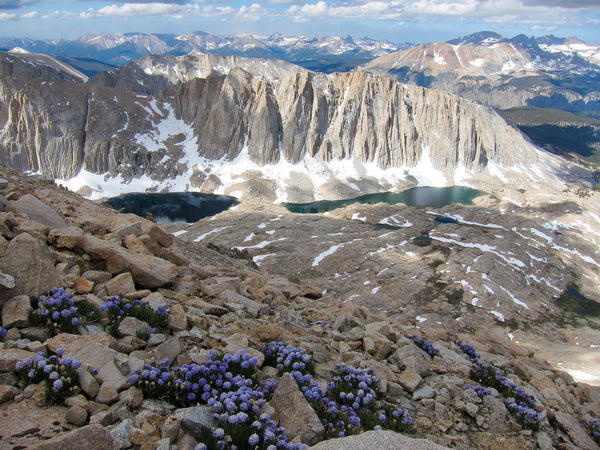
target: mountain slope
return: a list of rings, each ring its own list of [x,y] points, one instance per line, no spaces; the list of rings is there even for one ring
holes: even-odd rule
[[[505,108],[527,105],[577,111],[582,110],[597,110],[600,106],[600,69],[594,56],[594,47],[573,43],[571,47],[563,45],[540,43],[535,39],[520,35],[507,40],[494,33],[478,33],[446,43],[436,43],[419,46],[385,55],[361,66],[357,70],[389,76],[401,82],[444,90],[494,107]],[[557,42],[548,38],[541,42]]]
[[[148,57],[127,66],[97,75],[87,83],[50,84],[33,77],[17,88],[6,73],[3,77],[0,101],[2,162],[22,170],[38,171],[64,180],[80,174],[71,184],[107,186],[106,177],[115,179],[107,185],[118,190],[170,189],[254,195],[271,200],[308,201],[323,198],[346,198],[366,193],[424,185],[453,185],[483,173],[498,174],[501,167],[512,168],[529,177],[556,180],[551,173],[559,168],[559,161],[540,152],[489,108],[437,91],[402,85],[387,78],[362,73],[318,74],[281,62],[215,57],[195,53],[182,57]],[[539,167],[538,177],[530,169]],[[35,136],[44,136],[42,143]]]

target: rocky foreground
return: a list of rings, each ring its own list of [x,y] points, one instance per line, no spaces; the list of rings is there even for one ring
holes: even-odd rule
[[[219,435],[222,425],[214,421],[215,402],[172,397],[150,398],[144,363],[163,360],[161,372],[174,373],[176,367],[211,367],[217,354],[248,355],[256,369],[252,388],[264,392],[267,401],[254,404],[286,431],[289,441],[321,448],[527,448],[600,449],[593,433],[600,409],[600,388],[577,382],[535,355],[531,348],[512,342],[492,327],[477,330],[402,319],[401,312],[393,315],[334,297],[314,287],[292,282],[284,276],[262,273],[244,251],[176,239],[152,221],[121,214],[81,198],[48,182],[0,169],[0,250],[2,326],[7,331],[0,346],[0,448],[202,448],[206,434]],[[341,363],[355,367],[361,375],[371,372],[378,380],[373,401],[382,407],[408,414],[402,433],[386,430],[392,416],[371,431],[327,441],[332,435],[328,420],[322,421],[323,404],[308,394],[326,390],[333,401],[336,387],[328,386]],[[60,359],[65,367],[79,360],[78,379],[66,396],[49,396],[45,383],[28,383],[23,361],[43,357],[46,362]],[[314,369],[309,376],[317,383],[303,393],[298,376],[277,368],[262,349],[272,341],[304,350]],[[47,328],[39,319],[38,296],[50,294],[53,287],[63,287],[54,295],[72,299],[80,313],[86,304],[98,307],[99,316],[53,318]],[[112,325],[113,296],[120,296],[121,304],[146,304],[167,322],[161,328],[124,314]],[[266,437],[257,435],[237,448],[267,448]],[[72,381],[60,378],[50,385],[57,395]],[[72,332],[64,333],[51,324],[69,318]],[[510,391],[525,404],[517,407],[505,394]],[[361,431],[375,427],[363,421]],[[344,425],[347,434],[360,429]]]

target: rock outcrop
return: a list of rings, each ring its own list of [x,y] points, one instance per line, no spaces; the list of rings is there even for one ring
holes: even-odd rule
[[[537,167],[554,170],[552,158],[538,151],[517,131],[509,126],[489,108],[437,91],[397,83],[388,78],[361,73],[318,74],[284,63],[210,56],[195,53],[182,57],[149,57],[99,75],[84,84],[79,80],[49,82],[32,74],[21,74],[16,78],[6,69],[0,81],[0,161],[20,170],[39,171],[51,177],[68,179],[83,171],[78,186],[103,184],[100,177],[83,176],[89,173],[111,178],[110,183],[127,183],[142,178],[147,189],[192,189],[208,192],[268,190],[289,201],[309,201],[316,198],[339,198],[370,192],[395,189],[417,184],[451,184],[466,174],[486,172],[489,163],[497,167]],[[15,58],[3,53],[3,59]]]

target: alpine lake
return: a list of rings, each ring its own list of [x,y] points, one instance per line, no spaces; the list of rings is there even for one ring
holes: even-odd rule
[[[157,222],[174,222],[181,221],[192,223],[204,218],[213,216],[228,209],[237,203],[237,198],[228,196],[190,192],[173,193],[129,193],[108,199],[106,203],[115,209],[125,213],[131,213],[144,217],[150,213]],[[441,207],[454,203],[472,205],[474,199],[482,194],[482,192],[468,187],[460,186],[450,187],[416,187],[398,193],[388,192],[363,195],[352,199],[336,200],[325,200],[308,203],[282,203],[292,213],[310,214],[321,213],[340,208],[356,203],[369,204],[383,203],[394,204],[402,203],[409,206],[424,207]]]

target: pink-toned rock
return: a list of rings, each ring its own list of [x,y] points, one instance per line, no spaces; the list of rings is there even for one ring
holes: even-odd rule
[[[24,359],[29,358],[35,358],[35,353],[33,352],[12,348],[10,349],[0,349],[0,372],[14,371],[16,367],[16,363]]]
[[[297,437],[304,443],[311,445],[316,443],[322,439],[325,431],[321,421],[304,396],[292,376],[286,373],[281,378],[272,399],[269,403],[275,410],[274,420],[278,421],[279,425],[286,429],[288,438],[292,440]]]
[[[2,308],[2,326],[5,328],[20,327],[24,327],[28,325],[28,310],[31,306],[29,296],[25,295],[20,295],[12,298],[7,301]]]
[[[15,281],[15,288],[0,292],[0,303],[4,302],[10,298],[21,294],[36,297],[47,292],[53,287],[59,287],[63,285],[55,269],[53,258],[46,244],[26,233],[21,233],[11,240],[4,255],[0,259],[0,267],[4,273],[12,275]]]
[[[144,287],[153,288],[164,286],[174,280],[178,274],[176,266],[168,261],[149,255],[140,256],[132,253],[115,243],[94,237],[86,234],[83,238],[82,243],[82,249],[93,257],[106,261],[107,270],[114,274],[126,272],[131,272],[133,278],[136,283]]]
[[[65,228],[54,229],[49,232],[49,242],[59,248],[73,249],[80,246],[84,233],[82,229],[77,227],[69,227]]]

